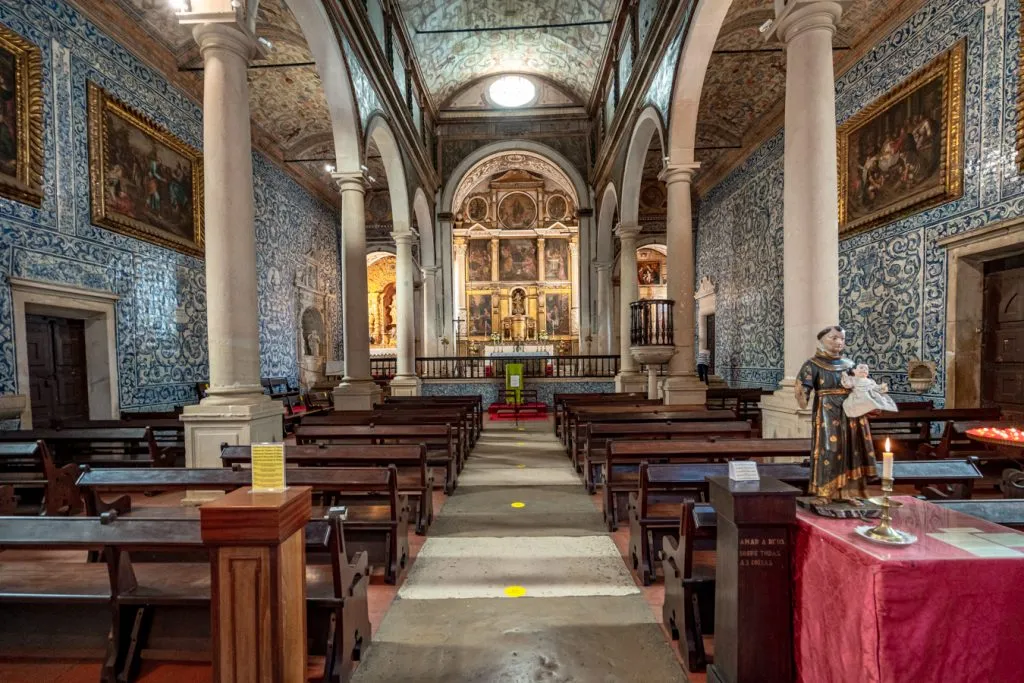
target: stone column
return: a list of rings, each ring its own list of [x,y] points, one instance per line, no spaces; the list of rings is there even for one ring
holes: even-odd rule
[[[620,370],[616,378],[616,391],[621,393],[626,392],[642,392],[647,390],[647,382],[639,372],[631,351],[630,336],[631,321],[630,304],[639,299],[639,288],[637,279],[636,246],[637,238],[642,228],[637,224],[621,224],[614,230],[620,241],[620,298],[619,312],[620,320]]]
[[[454,265],[453,276],[454,320],[461,320],[463,334],[467,328],[466,316],[467,312],[466,289],[466,277],[467,243],[465,237],[454,237]],[[453,327],[453,336],[451,340],[453,346],[457,344],[458,330]],[[459,354],[458,347],[454,346],[455,355]]]
[[[763,400],[763,430],[766,437],[805,437],[810,435],[810,412],[798,408],[792,389],[801,364],[814,353],[818,330],[838,323],[838,182],[836,160],[836,120],[832,39],[846,0],[792,0],[778,14],[770,36],[785,43],[787,70],[785,113],[784,188],[784,377],[779,391]]]
[[[536,239],[538,259],[537,260],[538,275],[537,279],[542,281],[546,280],[545,267],[546,269],[545,260],[545,246],[546,240],[542,236]]]
[[[598,355],[609,355],[613,353],[612,344],[612,307],[613,299],[612,266],[611,262],[595,262],[595,266],[597,285],[597,317]]]
[[[424,328],[424,356],[439,356],[439,340],[441,333],[439,322],[439,314],[440,302],[437,296],[437,282],[441,270],[440,266],[423,266],[422,271],[423,284],[422,288]]]
[[[571,331],[577,335],[577,342],[580,348],[579,353],[586,353],[583,349],[584,342],[580,333],[582,328],[580,322],[580,284],[579,261],[579,246],[576,235],[570,237],[569,242],[569,273],[571,285],[571,304],[572,308],[571,315]]]
[[[207,283],[207,313],[210,389],[200,404],[186,407],[181,418],[185,425],[186,462],[189,467],[219,467],[220,443],[242,444],[282,440],[282,405],[263,394],[261,384],[251,138],[247,67],[249,59],[257,55],[257,44],[247,26],[238,22],[235,14],[203,15],[203,23],[183,16],[182,23],[194,23],[193,35],[200,48],[204,67],[204,164],[205,264]],[[197,501],[210,497],[196,494],[189,497]]]
[[[691,192],[691,180],[698,164],[689,164],[674,164],[667,167],[661,176],[667,187],[667,260],[669,264],[667,275],[667,297],[675,302],[673,309],[673,340],[676,351],[668,362],[668,375],[664,382],[665,404],[694,405],[703,406],[706,401],[706,386],[697,379],[694,344],[695,322],[695,271]]]
[[[366,252],[364,194],[365,188],[363,175],[359,172],[339,172],[332,174],[341,191],[341,229],[342,289],[344,326],[343,345],[345,373],[340,385],[334,389],[335,410],[369,410],[380,400],[381,392],[371,377],[370,364],[368,318],[368,296]]]
[[[415,319],[413,273],[412,245],[414,233],[407,229],[396,232],[392,235],[397,247],[396,269],[397,327],[397,373],[391,384],[392,396],[419,396],[420,380],[416,375],[415,362]]]
[[[499,238],[493,238],[490,240],[491,254],[491,270],[492,268],[491,278],[493,282],[498,282],[500,278],[499,276],[500,272],[499,265]]]

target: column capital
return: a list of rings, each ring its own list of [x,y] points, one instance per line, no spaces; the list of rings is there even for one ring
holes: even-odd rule
[[[627,223],[623,222],[618,224],[614,230],[614,234],[622,241],[634,239],[641,233],[642,227],[637,223]]]
[[[826,30],[833,35],[843,12],[850,4],[852,0],[789,0],[785,5],[776,0],[776,17],[765,37],[766,42],[781,42],[786,45],[803,32],[813,30]]]
[[[392,238],[395,242],[397,246],[407,246],[412,244],[415,234],[410,230],[392,231]]]
[[[421,270],[424,277],[432,276],[436,276],[442,270],[440,266],[421,266]]]
[[[358,171],[350,171],[346,172],[332,172],[331,176],[341,192],[357,192],[360,194],[365,194],[365,184],[362,172]]]
[[[204,55],[207,50],[226,50],[237,55],[247,62],[264,52],[252,33],[243,25],[232,22],[208,22],[195,24],[192,30],[193,37],[199,47],[200,53]],[[183,20],[182,24],[189,23]]]
[[[670,185],[679,182],[690,183],[694,175],[700,166],[700,162],[690,162],[692,163],[669,164],[660,172],[658,178],[667,185]]]

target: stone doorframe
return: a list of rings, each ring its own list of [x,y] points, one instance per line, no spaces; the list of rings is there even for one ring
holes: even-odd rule
[[[958,408],[979,407],[981,399],[981,370],[983,345],[984,264],[988,262],[1024,252],[1024,218],[1014,218],[939,241],[938,246],[947,249],[947,293],[945,370],[946,384],[946,406]]]
[[[705,276],[699,283],[699,287],[694,296],[698,309],[697,313],[698,327],[698,351],[707,348],[707,316],[716,312],[717,299],[715,285],[709,276]]]
[[[120,418],[118,371],[116,347],[116,321],[115,306],[120,297],[107,291],[81,288],[53,283],[10,277],[8,281],[11,285],[18,392],[27,395],[30,388],[26,314],[54,316],[85,321],[86,369],[90,419],[116,419]],[[22,410],[21,423],[23,429],[32,428],[30,399]]]

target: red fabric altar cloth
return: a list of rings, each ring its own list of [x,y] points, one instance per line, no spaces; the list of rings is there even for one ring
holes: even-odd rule
[[[799,510],[795,554],[795,659],[800,683],[1005,683],[1024,680],[1024,604],[1019,590],[1024,583],[1024,534],[911,497],[895,497],[905,505],[893,512],[893,526],[916,535],[919,541],[908,547],[881,546],[853,533],[864,521],[827,519]],[[974,553],[945,541],[974,545]]]

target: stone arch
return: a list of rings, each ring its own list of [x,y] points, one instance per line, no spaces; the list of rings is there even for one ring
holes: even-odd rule
[[[695,162],[696,130],[700,99],[709,61],[733,0],[699,0],[684,41],[676,69],[670,106],[668,137],[668,146],[663,148],[671,164],[686,164]]]
[[[654,135],[658,135],[663,155],[666,148],[664,130],[660,115],[655,107],[649,106],[641,112],[635,124],[628,149],[622,176],[620,202],[621,202],[620,215],[621,222],[625,224],[636,224],[639,220],[639,202],[645,161]]]
[[[410,209],[405,170],[400,147],[384,114],[376,113],[368,124],[364,149],[369,147],[371,140],[380,153],[388,185],[393,225],[393,232],[407,231],[411,228]]]
[[[347,65],[343,55],[339,38],[332,28],[333,24],[321,0],[285,0],[299,25],[313,55],[325,93],[331,118],[337,172],[359,172],[361,153],[360,127],[357,107]]]
[[[429,201],[422,187],[418,187],[414,193],[412,206],[420,236],[420,257],[421,265],[425,267],[431,267],[436,265],[435,246],[435,231]]]
[[[618,197],[614,183],[609,182],[601,196],[597,232],[596,260],[601,263],[611,263],[614,255],[614,246],[613,233],[618,215]]]

